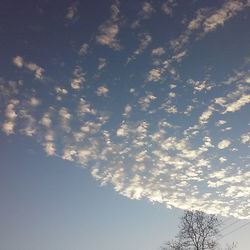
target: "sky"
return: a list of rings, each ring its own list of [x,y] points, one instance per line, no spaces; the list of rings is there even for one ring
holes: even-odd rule
[[[48,0],[21,1],[1,0],[0,5],[0,157],[0,234],[1,250],[80,249],[158,249],[163,242],[174,237],[183,210],[200,210],[224,218],[229,231],[249,221],[250,217],[250,52],[250,0],[199,0],[109,1],[86,0],[82,1]],[[249,245],[249,225],[231,234],[230,240],[239,241],[239,250],[246,250]]]

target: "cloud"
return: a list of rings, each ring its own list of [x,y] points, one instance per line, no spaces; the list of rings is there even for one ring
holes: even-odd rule
[[[128,104],[124,107],[124,113],[123,114],[124,116],[128,116],[131,112],[132,110],[132,106]]]
[[[249,144],[250,146],[250,132],[248,133],[242,134],[241,137],[241,142],[244,144]]]
[[[136,57],[144,52],[144,51],[149,45],[152,41],[152,36],[147,33],[143,33],[139,34],[139,40],[140,40],[138,48],[133,52],[132,56],[127,59],[127,62],[129,62],[136,59]]]
[[[65,18],[67,21],[74,22],[79,18],[78,13],[79,2],[73,2],[67,9],[67,14],[66,12]]]
[[[117,0],[116,3],[111,5],[110,10],[111,8],[111,19],[114,21],[118,21],[119,19],[120,10],[119,9],[119,3]]]
[[[71,130],[70,125],[71,115],[68,110],[67,108],[63,107],[61,109],[60,107],[59,113],[60,121],[62,129],[66,132],[70,132]]]
[[[24,127],[20,129],[20,132],[25,135],[28,136],[33,136],[35,135],[37,131],[37,127],[36,120],[32,115],[30,115],[28,110],[22,110],[20,116],[20,117],[24,122]]]
[[[13,63],[16,67],[21,68],[25,67],[27,69],[32,72],[34,72],[36,78],[41,80],[42,78],[43,80],[44,74],[44,69],[36,64],[32,62],[25,62],[23,58],[21,56],[17,56],[13,59]]]
[[[164,54],[165,54],[165,49],[163,47],[159,47],[152,50],[152,55],[155,56],[160,56]]]
[[[160,80],[161,80],[161,70],[159,69],[153,69],[149,71],[147,79],[148,81],[152,81],[156,82]]]
[[[219,160],[221,163],[226,162],[228,160],[226,158],[222,157],[220,157]]]
[[[22,73],[30,73],[40,79],[44,74],[39,65],[18,55],[11,60],[14,66],[13,78],[19,80],[7,80],[0,77],[0,95],[1,129],[4,134],[20,133],[27,136],[31,136],[38,141],[48,155],[71,161],[83,167],[87,167],[95,179],[102,185],[109,184],[120,194],[132,199],[146,199],[151,202],[159,202],[168,207],[176,207],[182,209],[194,209],[239,218],[250,218],[249,209],[250,181],[248,149],[250,144],[248,117],[243,118],[238,127],[233,112],[237,112],[237,119],[245,115],[249,97],[249,66],[246,59],[245,66],[226,77],[224,81],[212,81],[214,71],[204,65],[198,65],[195,71],[200,72],[201,79],[193,79],[193,71],[184,71],[190,64],[187,55],[191,54],[185,46],[222,26],[241,10],[229,0],[224,2],[217,8],[199,9],[190,20],[183,20],[184,30],[177,38],[171,41],[171,47],[160,46],[158,37],[152,38],[151,34],[138,32],[137,39],[139,44],[124,44],[124,50],[114,54],[99,46],[93,46],[93,38],[82,44],[74,57],[76,61],[69,62],[73,67],[73,73],[69,75],[66,63],[60,76],[47,78],[45,84],[31,84]],[[129,28],[129,19],[121,16],[119,4],[117,0],[110,8],[110,17],[100,25],[94,37],[94,42],[115,50],[121,47],[119,39],[121,27]],[[142,3],[144,13],[137,16],[139,24],[154,15],[156,7],[147,1]],[[173,15],[172,11],[177,2],[170,0],[160,4],[167,15]],[[132,60],[141,54],[141,60],[125,67],[123,63],[130,49]],[[89,61],[81,59],[91,52],[91,57]],[[144,80],[154,82],[154,84],[146,84]],[[245,1],[240,1],[242,6],[246,6]],[[170,20],[162,13],[156,13]],[[108,86],[101,85],[108,81]],[[102,99],[103,95],[111,97]]]
[[[207,8],[198,9],[194,18],[187,23],[186,29],[183,33],[179,35],[179,37],[170,41],[171,46],[175,51],[179,51],[183,49],[185,45],[189,43],[191,38],[196,35],[199,38],[201,38],[208,33],[213,31],[217,29],[218,27],[223,25],[241,11],[250,6],[249,5],[248,1],[242,0],[227,0],[221,7],[217,9],[210,10]]]
[[[38,79],[43,79],[44,71],[45,70],[36,64],[31,62],[30,63],[26,63],[26,68],[35,73],[35,77]]]
[[[208,17],[206,19],[203,24],[203,29],[205,34],[214,30],[219,26],[221,26],[227,21],[233,17],[245,8],[249,6],[249,2],[248,1],[244,1],[236,0],[238,1],[232,0],[228,0],[230,1],[226,1],[220,9],[216,10]]]
[[[148,46],[152,41],[152,37],[147,33],[143,33],[145,34],[140,34],[140,43],[138,48],[134,53],[134,55],[137,55],[142,53]]]
[[[2,126],[2,131],[7,135],[13,134],[14,132],[15,123],[12,121],[5,121]]]
[[[81,89],[83,85],[85,82],[85,74],[80,66],[76,66],[73,73],[73,79],[72,79],[70,84],[71,84],[72,89],[77,90]]]
[[[87,55],[89,49],[89,45],[87,43],[83,43],[80,48],[78,54],[83,57],[83,56]]]
[[[105,96],[106,97],[109,91],[109,89],[108,88],[104,86],[101,86],[97,89],[96,94],[99,96]]]
[[[119,26],[116,24],[110,22],[106,22],[106,23],[100,26],[99,29],[99,33],[96,37],[96,40],[99,44],[107,46],[115,50],[117,50],[121,49],[121,46],[118,41],[117,36],[119,32]]]
[[[93,107],[92,109],[91,104],[88,103],[85,99],[81,98],[80,98],[78,106],[78,115],[79,117],[83,117],[90,114],[91,115],[96,115],[97,113],[97,112]]]
[[[214,109],[213,106],[209,106],[207,110],[203,112],[199,118],[199,123],[201,124],[205,124],[207,123],[209,119],[213,114]]]
[[[155,11],[151,3],[149,2],[143,2],[142,4],[141,11],[138,13],[145,19],[151,18],[150,17]]]
[[[148,93],[146,96],[142,97],[138,100],[138,104],[139,104],[142,110],[146,111],[149,107],[151,102],[155,100],[156,99],[158,98],[151,93]]]
[[[16,106],[20,103],[18,102],[20,101],[13,99],[11,100],[10,100],[6,108],[5,113],[5,118],[6,118],[4,122],[3,123],[2,127],[2,131],[7,135],[13,134],[14,132],[15,125],[17,116],[17,114],[15,110]]]
[[[13,62],[16,67],[21,68],[24,66],[24,62],[22,57],[20,56],[15,56],[17,57],[13,58]]]
[[[40,125],[41,123],[44,127],[49,128],[50,128],[52,124],[51,113],[49,112],[45,112],[47,113],[44,113],[40,121]]]
[[[118,137],[126,137],[128,135],[129,131],[128,125],[127,124],[123,124],[117,129],[116,134]]]
[[[224,112],[223,113],[231,112],[235,112],[239,110],[244,106],[250,103],[250,95],[243,94],[245,95],[242,95],[239,99],[234,102],[230,103],[224,106],[226,107],[226,108]]]
[[[44,148],[44,149],[48,156],[52,156],[56,154],[56,148],[54,143],[52,142],[46,142],[43,144]]]
[[[119,10],[118,5],[113,4],[112,6],[111,4],[111,18],[112,19],[108,20],[99,26],[98,30],[98,34],[96,36],[96,40],[100,45],[107,46],[112,49],[115,50],[119,50],[123,47],[120,44],[118,39],[117,38],[119,31],[119,17],[118,15],[120,11]]]
[[[189,83],[192,85],[195,90],[199,92],[202,91],[207,90],[211,90],[213,86],[214,85],[210,84],[206,81],[196,81],[192,79],[189,79],[188,82]]]
[[[171,16],[173,13],[173,8],[177,6],[177,4],[175,0],[170,0],[166,1],[166,2],[162,4],[161,9],[165,14]]]
[[[31,97],[29,101],[29,104],[33,107],[39,106],[41,103],[41,102],[38,98],[32,97]]]
[[[229,140],[223,139],[225,140],[220,141],[217,146],[219,149],[224,149],[230,146],[231,142]]]
[[[220,120],[216,122],[216,126],[221,126],[227,123],[225,120]]]
[[[107,59],[105,58],[98,58],[98,70],[101,70],[106,67],[107,63]]]

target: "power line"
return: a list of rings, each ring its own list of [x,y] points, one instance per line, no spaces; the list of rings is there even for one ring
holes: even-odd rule
[[[222,236],[220,239],[222,239],[227,236],[245,227],[250,224],[250,221],[246,223],[237,228]]]
[[[232,223],[224,227],[220,230],[221,232],[224,231],[234,225],[240,222],[240,220],[237,220]]]

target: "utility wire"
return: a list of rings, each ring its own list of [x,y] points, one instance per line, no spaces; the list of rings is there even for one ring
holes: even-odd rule
[[[227,236],[245,227],[250,224],[250,221],[248,221],[248,222],[233,230],[228,233],[223,235],[220,239],[222,239]]]
[[[237,220],[232,223],[224,227],[220,230],[221,232],[224,231],[234,225],[240,222],[240,220]]]

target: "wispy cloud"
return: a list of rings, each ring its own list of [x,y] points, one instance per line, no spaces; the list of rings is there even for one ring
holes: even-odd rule
[[[118,16],[120,11],[119,10],[119,6],[114,4],[112,5],[111,6],[111,18],[100,25],[98,29],[98,33],[96,36],[96,40],[99,44],[110,47],[112,49],[116,50],[120,50],[122,47],[117,37],[119,32],[119,18]]]
[[[25,67],[27,69],[32,72],[34,72],[35,78],[39,79],[43,79],[44,75],[44,69],[36,64],[32,62],[25,62],[23,58],[20,56],[15,56],[17,57],[13,58],[13,63],[16,67],[21,68]]]
[[[67,12],[65,16],[65,19],[70,22],[75,22],[79,17],[78,10],[79,6],[79,2],[75,1],[77,2],[73,2],[67,9]]]

